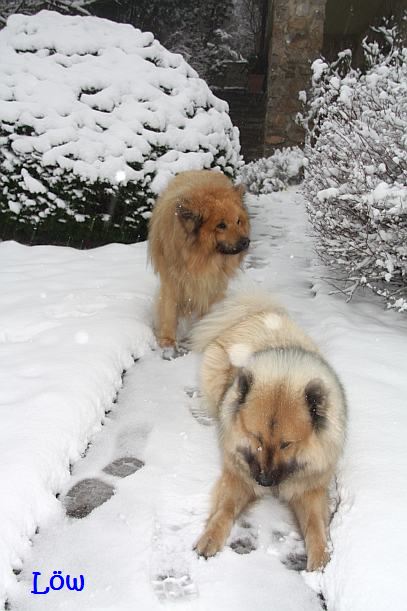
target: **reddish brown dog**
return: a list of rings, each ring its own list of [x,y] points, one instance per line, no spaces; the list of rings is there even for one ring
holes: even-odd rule
[[[244,189],[240,186],[234,186],[228,177],[217,171],[202,170],[182,172],[174,178],[156,202],[149,225],[149,253],[155,271],[160,277],[160,288],[157,302],[155,328],[159,345],[165,350],[167,357],[176,356],[177,352],[176,338],[178,322],[181,317],[200,317],[208,311],[211,305],[224,297],[229,280],[237,271],[249,246],[249,219],[243,200]]]

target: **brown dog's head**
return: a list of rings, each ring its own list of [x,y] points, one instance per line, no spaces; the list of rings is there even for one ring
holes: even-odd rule
[[[335,463],[343,442],[344,424],[341,419],[343,411],[343,392],[335,375],[323,359],[312,353],[295,348],[269,349],[252,355],[247,367],[238,369],[233,383],[225,395],[221,409],[221,428],[226,458],[234,463],[246,475],[262,486],[279,486],[294,475],[311,474],[325,471]]]
[[[219,253],[223,255],[236,255],[247,250],[250,244],[249,233],[249,221],[247,212],[243,202],[244,188],[240,186],[234,187],[231,183],[230,187],[213,187],[197,188],[195,192],[179,199],[176,208],[178,217],[185,231],[192,242],[198,245],[202,252],[206,254]]]

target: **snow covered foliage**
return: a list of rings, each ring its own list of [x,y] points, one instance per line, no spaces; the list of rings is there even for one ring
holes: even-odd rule
[[[88,6],[91,7],[95,0],[0,0],[0,29],[6,25],[8,16],[16,13],[33,14],[41,10],[46,9],[57,11],[63,14],[73,14],[90,15],[91,13],[84,7]]]
[[[207,0],[203,2],[199,0],[191,0],[187,3],[183,1],[166,0],[171,15],[164,19],[165,3],[161,0],[153,2],[149,0],[142,0],[152,7],[156,15],[161,17],[161,35],[167,47],[175,52],[181,53],[188,63],[190,63],[202,78],[211,83],[223,73],[225,62],[242,60],[241,55],[234,49],[235,41],[231,27],[233,22],[234,10],[233,0]]]
[[[240,164],[238,131],[230,122],[227,103],[216,98],[196,73],[180,56],[169,52],[149,33],[95,17],[65,16],[53,12],[43,11],[33,16],[13,15],[0,33],[0,217],[2,237],[40,243],[48,242],[87,246],[110,241],[131,242],[145,237],[147,218],[154,199],[173,174],[186,169],[217,168],[234,177]]]
[[[308,98],[302,93],[305,106],[302,121],[307,131],[306,158],[304,189],[307,198],[310,217],[319,238],[319,253],[332,265],[339,265],[341,278],[346,277],[344,291],[350,298],[356,289],[366,286],[384,298],[387,305],[400,311],[407,309],[407,49],[397,42],[396,30],[392,28],[378,28],[385,35],[386,51],[377,42],[365,44],[365,56],[368,68],[365,73],[351,68],[351,51],[342,52],[336,61],[330,64],[319,59],[314,62],[312,88]]]
[[[301,149],[297,147],[288,148],[282,149],[277,149],[270,157],[258,159],[243,166],[240,172],[239,177],[240,182],[246,185],[248,192],[255,194],[265,194],[285,189],[289,185],[297,184],[302,180],[303,172],[304,155]]]
[[[248,28],[252,23],[253,11],[249,13],[233,0],[208,0],[204,3],[200,0],[136,0],[113,0],[102,2],[98,0],[0,0],[0,29],[6,23],[7,17],[15,13],[33,14],[43,9],[48,9],[64,14],[93,15],[121,23],[128,23],[144,31],[149,31],[170,51],[182,54],[184,58],[198,73],[201,78],[211,83],[222,78],[228,62],[242,60],[239,49],[247,56],[247,42],[250,46],[250,53],[254,52],[254,35]],[[244,4],[255,5],[257,21],[259,17],[258,5],[264,0],[244,0]]]

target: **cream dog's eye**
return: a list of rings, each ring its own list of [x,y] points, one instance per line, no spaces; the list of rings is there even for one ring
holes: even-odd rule
[[[292,445],[292,442],[284,441],[286,442],[281,442],[280,445],[280,449],[285,449]]]
[[[223,230],[227,228],[226,223],[222,222],[221,222],[217,225],[217,229]]]

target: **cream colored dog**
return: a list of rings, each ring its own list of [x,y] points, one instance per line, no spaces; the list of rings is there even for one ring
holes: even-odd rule
[[[344,444],[346,421],[346,404],[343,388],[334,371],[321,355],[313,341],[290,319],[285,310],[277,305],[267,295],[240,293],[219,304],[195,326],[192,337],[192,346],[203,353],[201,372],[201,391],[209,412],[218,419],[220,444],[223,449],[223,472],[214,490],[211,510],[205,530],[196,545],[198,553],[206,557],[216,554],[224,545],[234,521],[243,510],[269,487],[291,506],[297,518],[305,540],[308,559],[307,570],[322,568],[328,560],[327,541],[328,508],[327,489]]]

